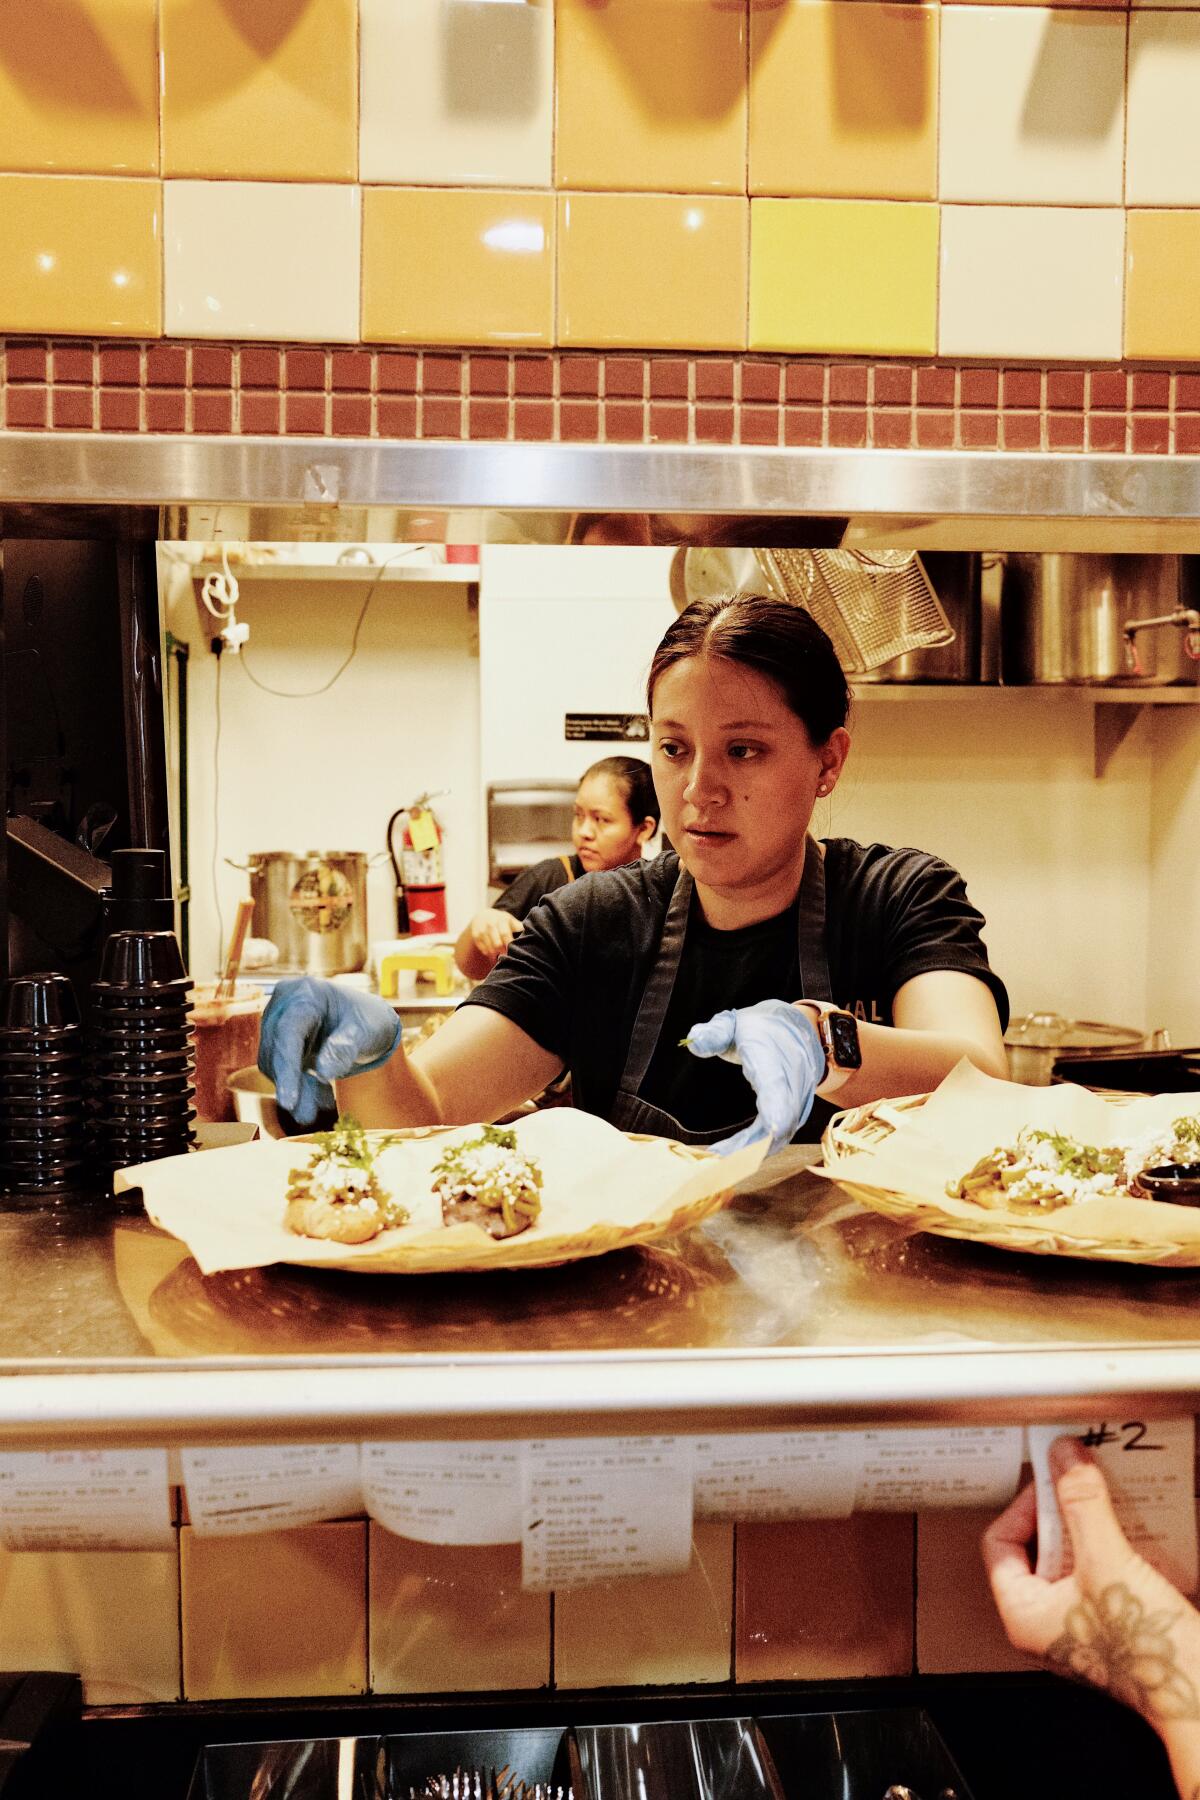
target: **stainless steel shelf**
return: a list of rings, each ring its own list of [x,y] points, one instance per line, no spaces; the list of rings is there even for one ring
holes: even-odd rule
[[[239,584],[273,582],[281,584],[314,583],[354,584],[361,588],[375,583],[409,585],[427,584],[468,585],[479,581],[480,571],[476,564],[442,564],[419,566],[387,566],[381,563],[344,565],[288,562],[282,564],[239,562],[233,570]],[[219,564],[206,561],[189,566],[194,581],[201,582],[209,575],[222,573]]]
[[[1200,549],[1200,458],[916,451],[374,441],[6,432],[0,434],[0,502],[177,507],[225,505],[290,513],[275,532],[260,518],[244,536],[293,536],[296,510],[320,509],[324,535],[335,536],[346,511],[372,512],[381,539],[567,542],[578,513],[642,515],[655,542],[706,542],[754,540],[753,522],[823,514],[850,518],[887,541],[918,547]],[[175,518],[176,535],[186,535],[187,518]]]
[[[1133,706],[1200,706],[1200,682],[1193,686],[1133,687],[1085,686],[1066,684],[1034,684],[1010,685],[975,683],[918,684],[852,683],[851,690],[855,703],[887,702],[892,703],[943,700],[969,695],[1053,695],[1060,699],[1075,698],[1090,704]]]

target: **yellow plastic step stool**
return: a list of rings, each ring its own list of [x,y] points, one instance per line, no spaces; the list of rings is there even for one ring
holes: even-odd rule
[[[388,955],[381,960],[379,967],[379,987],[381,995],[386,998],[395,998],[398,992],[398,972],[403,969],[433,974],[436,995],[443,996],[450,994],[455,986],[455,969],[453,948],[448,945],[437,945],[422,949],[412,949]]]

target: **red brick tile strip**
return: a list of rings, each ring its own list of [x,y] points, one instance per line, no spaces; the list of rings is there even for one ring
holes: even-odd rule
[[[513,351],[507,349],[61,339],[25,336],[0,337],[0,430],[242,435],[300,434],[343,438],[678,444],[1079,453],[1200,454],[1200,368],[915,362],[861,358]]]

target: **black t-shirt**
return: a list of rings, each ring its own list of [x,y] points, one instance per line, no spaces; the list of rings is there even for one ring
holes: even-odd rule
[[[651,861],[586,875],[543,901],[495,969],[464,1004],[484,1004],[504,1014],[571,1070],[575,1105],[607,1118],[617,1093],[641,996],[653,965],[680,862],[673,852]],[[996,999],[1002,1026],[1008,1021],[1007,991],[990,968],[981,936],[983,918],[969,902],[963,880],[950,866],[925,852],[833,839],[825,841],[826,949],[833,1000],[865,1021],[891,1024],[893,997],[906,981],[921,973],[944,969],[965,971],[984,981]],[[694,895],[684,947],[668,1011],[640,1096],[696,1131],[737,1125],[755,1113],[754,1094],[737,1066],[692,1055],[678,1043],[692,1025],[725,1008],[747,1006],[765,998],[800,999],[796,904],[779,916],[736,931],[719,931],[705,923]],[[833,1108],[818,1099],[799,1140],[817,1141]]]
[[[521,872],[495,902],[495,909],[505,911],[522,921],[550,893],[583,876],[584,868],[578,856],[574,854],[568,859],[572,870],[569,876],[561,856],[552,857],[531,865]]]

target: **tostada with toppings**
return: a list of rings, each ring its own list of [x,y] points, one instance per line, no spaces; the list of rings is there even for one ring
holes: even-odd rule
[[[296,1234],[350,1244],[365,1243],[387,1228],[407,1223],[409,1211],[382,1187],[374,1166],[377,1154],[392,1138],[374,1148],[360,1124],[350,1115],[341,1115],[330,1131],[313,1134],[313,1149],[306,1165],[289,1171],[285,1225]]]

